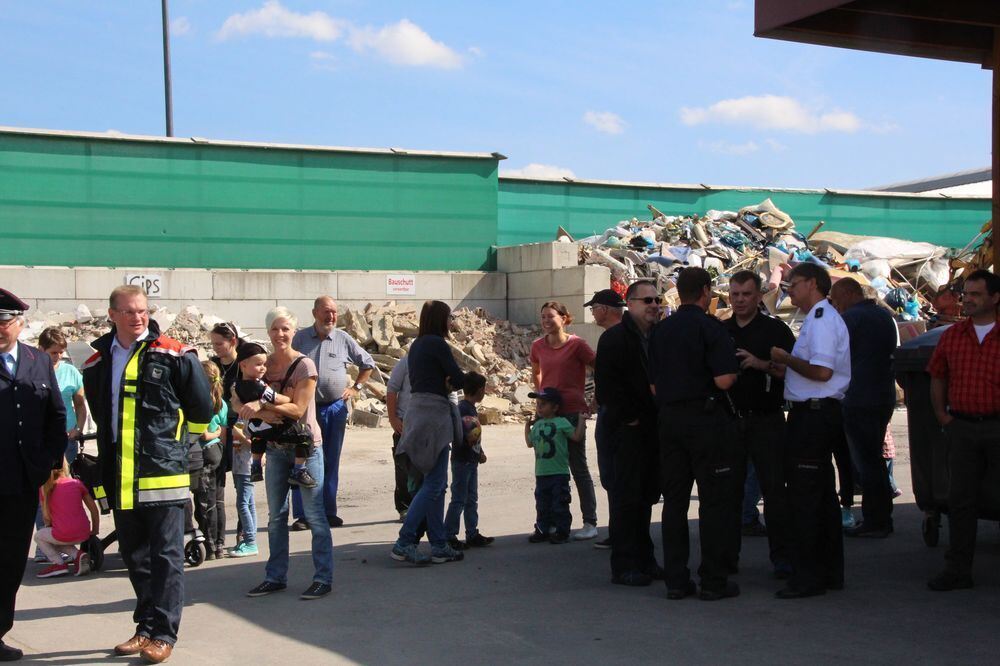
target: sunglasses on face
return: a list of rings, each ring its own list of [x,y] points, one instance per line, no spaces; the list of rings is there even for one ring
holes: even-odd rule
[[[659,295],[654,297],[642,297],[644,298],[634,297],[627,299],[633,301],[640,301],[647,305],[656,304],[662,304],[663,300]]]

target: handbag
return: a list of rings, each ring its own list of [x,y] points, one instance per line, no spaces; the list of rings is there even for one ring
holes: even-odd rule
[[[299,421],[285,418],[280,423],[274,424],[265,436],[268,442],[288,447],[314,442],[313,435],[310,425],[301,423]],[[305,356],[299,356],[289,367],[279,386],[278,393],[283,393],[295,369]]]

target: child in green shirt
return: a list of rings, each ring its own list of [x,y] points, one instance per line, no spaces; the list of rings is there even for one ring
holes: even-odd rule
[[[585,420],[580,418],[575,428],[567,419],[556,415],[562,400],[558,389],[547,387],[536,393],[530,393],[529,397],[536,399],[536,416],[525,425],[525,439],[527,446],[535,450],[535,475],[536,525],[529,541],[533,543],[548,541],[553,544],[563,544],[568,541],[572,517],[569,510],[570,494],[569,441],[581,442],[585,435]]]

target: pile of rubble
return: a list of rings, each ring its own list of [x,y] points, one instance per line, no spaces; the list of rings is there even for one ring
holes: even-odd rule
[[[463,308],[454,312],[451,336],[448,342],[462,371],[475,371],[487,377],[486,399],[479,406],[480,420],[485,424],[519,421],[533,410],[533,401],[526,395],[532,390],[529,354],[531,342],[542,334],[537,326],[521,326],[494,317],[481,308],[473,310]],[[369,304],[363,311],[345,310],[340,315],[338,325],[370,352],[382,377],[370,380],[356,404],[353,419],[357,422],[378,424],[378,417],[385,415],[385,382],[393,368],[405,355],[418,331],[418,313],[413,306],[390,302],[379,306]]]
[[[487,396],[480,406],[481,420],[484,424],[520,421],[533,410],[533,401],[526,396],[532,390],[529,354],[531,342],[542,334],[537,326],[521,326],[494,317],[481,308],[455,310],[449,343],[460,366],[465,371],[475,371],[487,377]],[[369,304],[362,310],[342,310],[337,324],[372,354],[378,370],[367,384],[354,405],[352,422],[360,425],[379,426],[386,415],[386,384],[390,371],[406,354],[418,331],[418,313],[414,306],[393,301],[379,305]],[[73,313],[31,313],[21,341],[35,345],[40,332],[51,325],[60,327],[70,344],[70,354],[78,365],[89,353],[88,344],[111,328],[106,315],[95,315],[82,303]],[[212,354],[208,333],[223,319],[201,313],[197,307],[189,306],[176,314],[157,306],[153,302],[151,316],[167,335],[197,348],[205,360]],[[357,370],[352,365],[350,371],[355,378]]]
[[[602,234],[578,240],[580,264],[599,264],[611,269],[612,288],[622,293],[632,281],[642,278],[655,280],[673,309],[680,303],[674,285],[675,274],[686,266],[701,266],[715,278],[716,296],[711,311],[724,319],[727,315],[728,276],[742,269],[758,272],[767,288],[764,303],[772,313],[794,320],[795,313],[782,286],[787,271],[798,262],[811,261],[827,267],[834,280],[849,276],[872,288],[902,322],[924,320],[935,315],[934,301],[950,282],[949,250],[928,243],[820,232],[822,221],[805,235],[795,228],[794,220],[768,199],[756,205],[745,207],[736,212],[711,210],[702,215],[667,216],[649,204],[652,220],[625,219]],[[573,241],[564,233],[560,240]]]

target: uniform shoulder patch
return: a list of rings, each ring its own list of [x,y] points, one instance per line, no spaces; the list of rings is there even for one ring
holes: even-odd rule
[[[149,351],[154,352],[165,353],[174,356],[180,356],[186,353],[196,351],[193,346],[187,345],[165,335],[161,335],[150,344]]]
[[[96,352],[86,360],[82,365],[80,369],[83,370],[92,367],[96,366],[102,359],[100,352]]]
[[[816,311],[814,319],[819,319],[823,317],[824,312],[824,308],[820,307]]]

